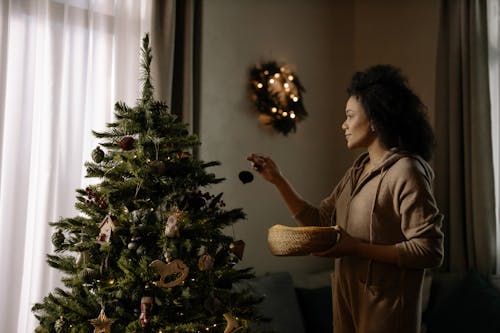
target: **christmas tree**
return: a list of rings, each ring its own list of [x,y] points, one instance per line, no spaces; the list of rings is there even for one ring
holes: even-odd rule
[[[198,138],[188,133],[186,125],[170,112],[166,104],[154,99],[150,70],[152,57],[147,34],[142,41],[141,58],[142,94],[133,108],[119,102],[115,105],[115,122],[109,123],[105,132],[92,132],[100,140],[99,145],[92,153],[92,161],[86,163],[87,176],[99,179],[96,184],[77,190],[76,207],[81,214],[72,218],[62,218],[50,224],[56,228],[52,238],[56,253],[47,255],[48,265],[65,273],[62,282],[65,288],[57,288],[32,308],[40,324],[35,332],[186,332],[251,332],[250,323],[262,321],[255,308],[261,299],[239,283],[254,276],[252,268],[237,268],[236,264],[243,258],[244,242],[223,233],[223,229],[244,218],[242,209],[226,209],[221,193],[213,196],[206,188],[222,181],[206,169],[220,164],[216,162],[205,163],[190,154],[199,144]]]

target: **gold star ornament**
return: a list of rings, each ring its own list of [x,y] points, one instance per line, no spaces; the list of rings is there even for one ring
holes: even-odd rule
[[[115,321],[112,319],[107,318],[105,314],[104,309],[101,309],[101,311],[99,315],[96,319],[91,319],[90,322],[95,328],[93,332],[94,333],[111,333],[111,324]]]

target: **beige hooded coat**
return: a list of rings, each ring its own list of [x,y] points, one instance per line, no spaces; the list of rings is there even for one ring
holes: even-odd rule
[[[367,243],[393,245],[397,247],[399,260],[397,266],[357,257],[346,257],[335,259],[335,276],[333,284],[334,333],[389,333],[394,332],[416,333],[420,331],[422,298],[421,293],[425,268],[440,266],[443,256],[443,236],[441,229],[442,216],[437,209],[432,189],[433,172],[429,165],[419,157],[392,150],[384,156],[382,162],[368,174],[360,179],[364,166],[369,160],[368,153],[363,153],[346,173],[329,197],[323,200],[317,208],[307,204],[295,217],[302,225],[339,225],[350,235]]]

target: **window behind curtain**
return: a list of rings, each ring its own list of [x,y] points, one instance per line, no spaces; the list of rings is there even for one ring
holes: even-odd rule
[[[51,228],[47,225],[61,216],[75,216],[75,189],[84,187],[89,180],[85,178],[84,162],[90,159],[90,153],[97,143],[90,130],[101,130],[112,118],[113,106],[117,99],[133,105],[139,94],[139,50],[141,38],[150,30],[151,0],[2,0],[0,6],[0,139],[0,252],[3,267],[0,271],[0,294],[4,301],[0,303],[0,332],[33,332],[37,324],[30,307],[61,282],[59,273],[49,268],[45,261],[45,254],[51,252]]]

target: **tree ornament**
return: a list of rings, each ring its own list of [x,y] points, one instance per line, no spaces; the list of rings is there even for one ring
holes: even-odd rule
[[[65,321],[63,317],[64,316],[60,316],[56,321],[54,324],[54,329],[56,333],[65,333]]]
[[[168,237],[172,238],[176,238],[180,237],[179,222],[180,218],[184,215],[183,214],[180,210],[175,210],[169,214],[166,224],[165,229],[165,235]]]
[[[179,159],[187,159],[192,157],[192,155],[188,152],[182,151],[184,152],[177,152],[176,154],[176,158]]]
[[[65,237],[61,229],[60,228],[57,232],[52,235],[52,242],[56,249],[60,249],[64,243],[65,241]]]
[[[110,243],[111,235],[114,230],[115,230],[117,223],[117,219],[113,216],[108,214],[102,221],[99,225],[100,232],[97,238],[97,243],[101,244]]]
[[[239,241],[232,242],[230,245],[230,251],[235,254],[238,258],[240,260],[242,260],[245,247],[245,242],[242,240],[237,240]]]
[[[133,149],[135,144],[135,140],[133,137],[129,136],[124,136],[120,141],[119,146],[125,151],[129,151]]]
[[[236,318],[235,318],[229,313],[224,313],[223,316],[225,318],[227,325],[224,331],[224,333],[234,333],[241,330],[242,328]]]
[[[95,163],[100,163],[104,159],[104,155],[105,155],[103,150],[98,146],[92,151],[91,156],[92,158]]]
[[[212,269],[214,265],[215,259],[211,256],[209,254],[205,254],[201,256],[200,257],[198,261],[198,267],[200,271],[203,271]]]
[[[250,69],[250,88],[252,95],[252,101],[262,117],[259,117],[266,125],[270,125],[279,132],[286,135],[291,131],[296,131],[296,123],[306,118],[307,113],[302,102],[302,92],[306,92],[300,83],[298,77],[287,66],[279,66],[276,62],[272,61],[261,64],[255,66]]]
[[[148,329],[150,323],[149,323],[153,306],[153,297],[151,296],[143,296],[141,299],[140,311],[141,311],[139,319],[141,323],[141,327],[144,329]]]
[[[115,321],[112,319],[107,318],[103,309],[102,308],[98,317],[94,319],[91,319],[90,322],[95,328],[93,332],[94,333],[111,333],[111,324]]]
[[[183,283],[187,276],[189,272],[189,268],[181,259],[176,259],[171,262],[165,263],[159,260],[154,260],[149,266],[156,270],[160,277],[158,281],[153,282],[155,286],[166,288],[177,286]],[[174,279],[168,282],[165,282],[166,279]]]
[[[138,246],[136,242],[132,241],[127,245],[127,246],[129,250],[135,250],[137,247]]]
[[[254,178],[252,173],[248,171],[241,171],[239,174],[239,178],[242,183],[245,184],[253,181]]]

